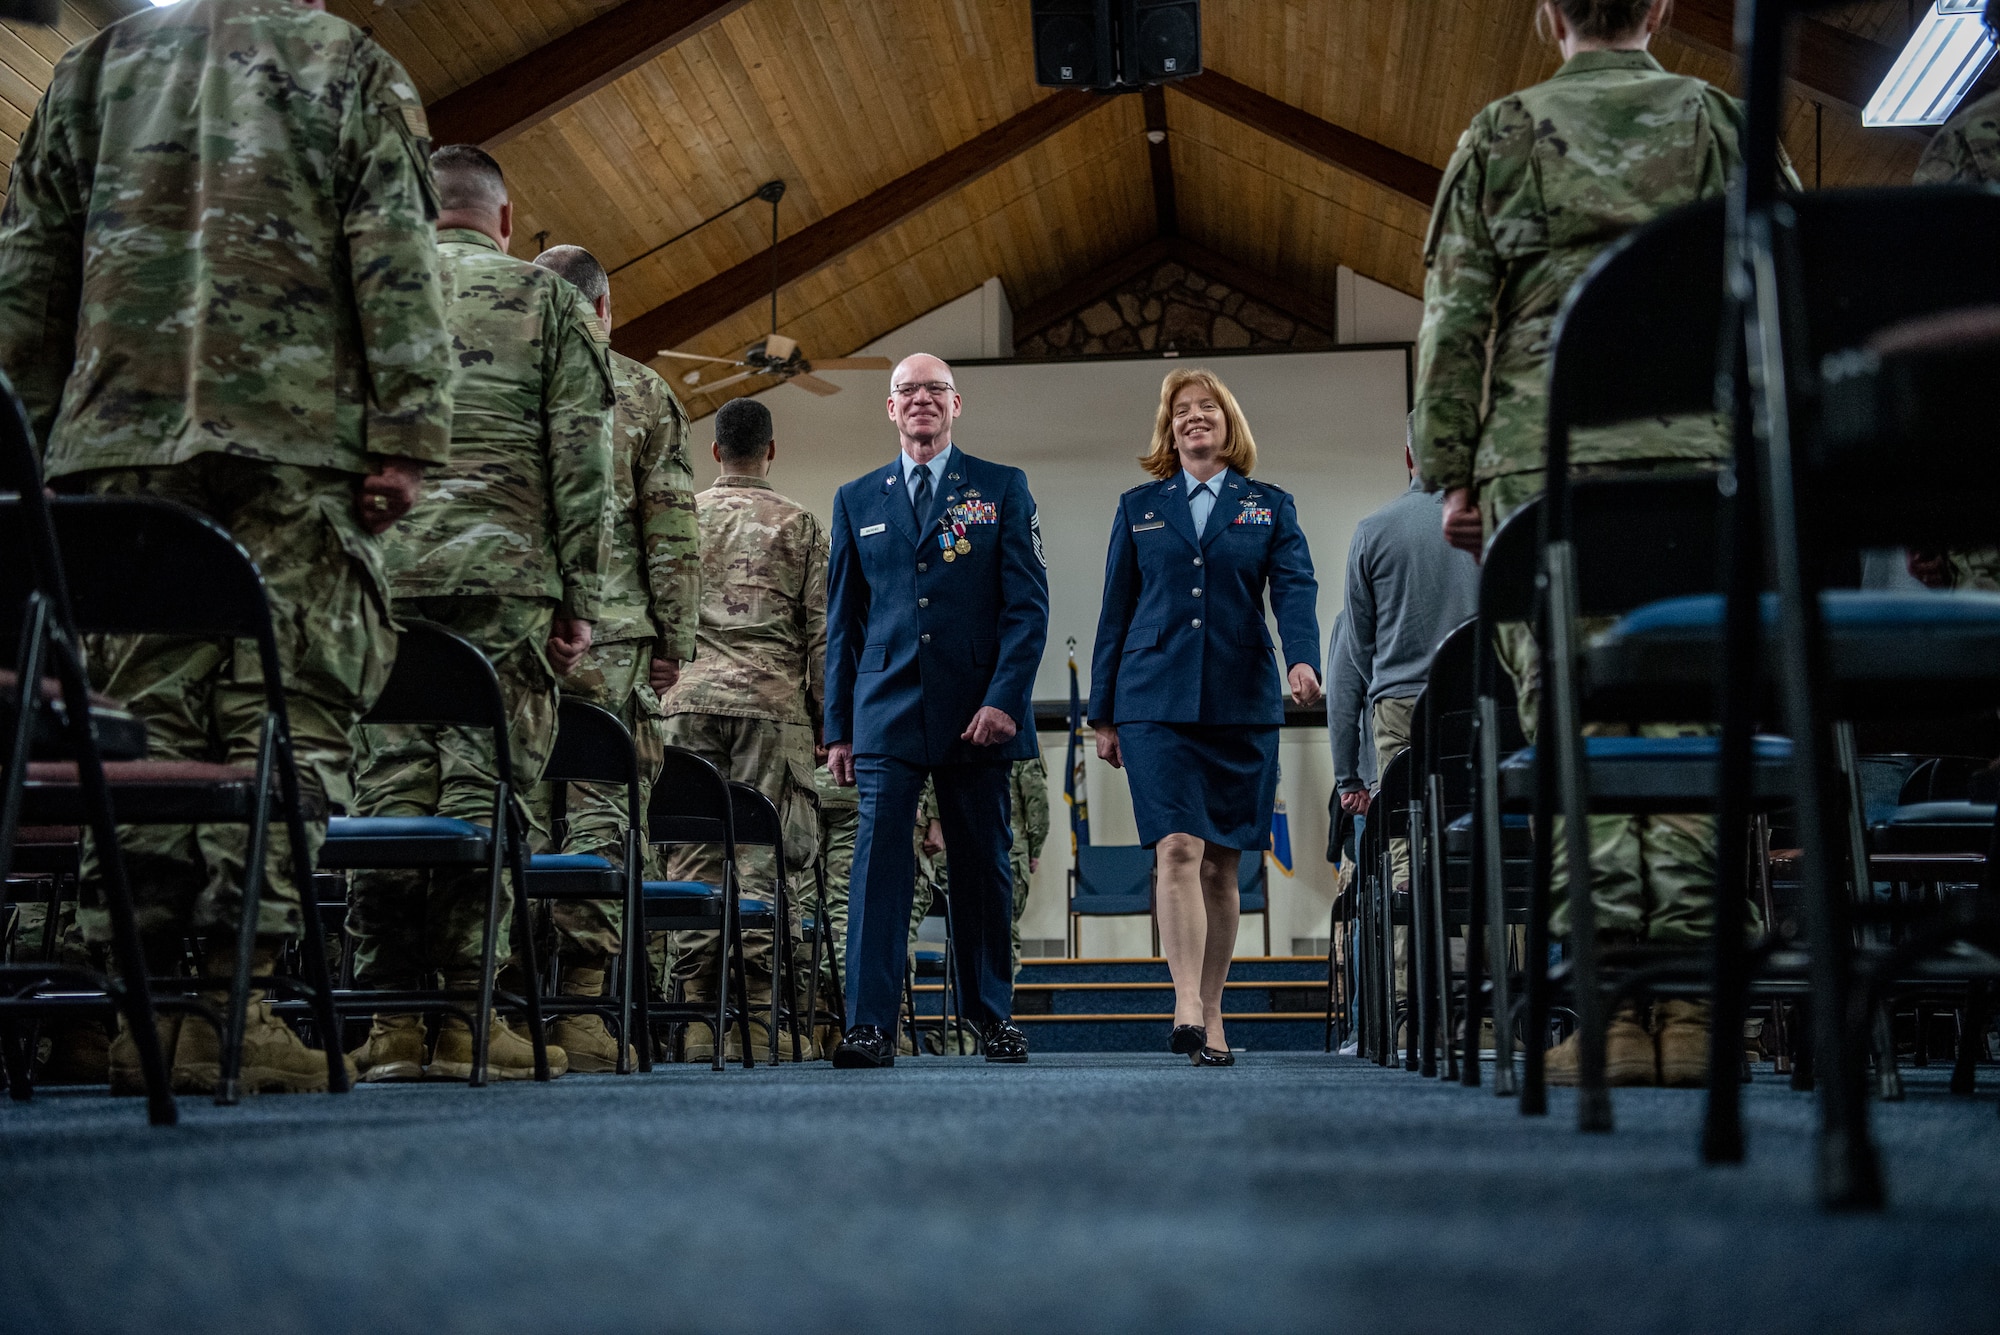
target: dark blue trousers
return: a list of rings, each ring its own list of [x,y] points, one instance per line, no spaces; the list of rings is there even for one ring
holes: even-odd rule
[[[927,768],[887,756],[859,755],[854,758],[861,817],[851,872],[847,950],[847,1024],[870,1024],[892,1033],[897,1024],[905,975],[915,876],[914,829],[925,773],[934,779],[950,871],[948,885],[956,971],[966,1018],[979,1026],[1011,1017],[1012,994],[1009,764],[1004,761]]]

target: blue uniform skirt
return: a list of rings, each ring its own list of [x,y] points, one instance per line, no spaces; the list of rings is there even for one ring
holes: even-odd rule
[[[1141,844],[1150,848],[1167,835],[1178,833],[1196,836],[1210,843],[1254,852],[1267,848],[1278,777],[1278,727],[1140,722],[1118,724],[1118,735]]]

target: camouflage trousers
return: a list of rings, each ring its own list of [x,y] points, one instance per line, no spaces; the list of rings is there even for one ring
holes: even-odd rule
[[[348,919],[357,985],[370,990],[419,988],[433,972],[460,977],[478,971],[487,910],[488,880],[484,869],[357,871],[352,880]],[[496,671],[507,714],[512,787],[532,827],[531,847],[546,848],[548,832],[540,779],[554,745],[558,692],[544,649],[556,605],[550,600],[492,596],[398,598],[394,607],[399,618],[435,621],[469,640],[487,656]],[[489,826],[498,765],[489,733],[482,729],[385,724],[361,729],[357,814],[369,816],[442,816]],[[503,877],[498,940],[500,959],[509,956],[512,883]]]
[[[177,465],[94,471],[61,480],[64,488],[94,495],[155,497],[185,504],[219,523],[255,560],[264,578],[299,776],[311,859],[316,861],[329,806],[351,806],[355,726],[386,684],[396,649],[377,541],[361,528],[354,513],[355,475],[209,452]],[[90,649],[93,682],[146,721],[151,758],[254,765],[266,706],[256,644],[150,635],[94,637]],[[120,826],[119,836],[142,933],[170,936],[192,929],[233,928],[240,915],[248,833],[246,825]],[[283,819],[274,811],[258,914],[260,936],[294,936],[303,924]],[[86,938],[102,943],[111,933],[93,858],[85,857],[80,920]]]
[[[1697,814],[1591,816],[1588,820],[1591,891],[1600,937],[1665,945],[1690,945],[1704,941],[1713,933],[1716,841],[1714,817]],[[1539,652],[1530,626],[1512,623],[1496,629],[1499,657],[1515,681],[1523,730],[1530,739],[1535,738],[1541,682]],[[1538,471],[1500,476],[1481,485],[1477,495],[1488,535],[1509,515],[1543,491],[1544,474]],[[1568,862],[1561,820],[1553,830],[1554,850],[1552,932],[1562,937],[1568,933]],[[1688,460],[1637,460],[1630,463],[1578,465],[1573,476],[1688,472]],[[1588,725],[1586,735],[1661,737],[1702,735],[1714,730],[1706,724],[1654,724],[1632,729],[1614,725]],[[1610,627],[1610,620],[1587,618],[1577,624],[1584,640]]]
[[[1410,745],[1415,698],[1385,698],[1373,702],[1371,714],[1371,725],[1377,756],[1377,775],[1386,774],[1389,764],[1398,753]],[[1407,838],[1391,838],[1390,847],[1394,882],[1407,885],[1410,880],[1410,850]]]
[[[562,695],[595,704],[617,715],[632,733],[639,764],[641,819],[663,759],[663,723],[659,702],[647,680],[655,640],[647,638],[593,645],[573,672],[561,680]],[[565,826],[562,848],[567,853],[599,855],[622,866],[628,825],[625,789],[606,785],[570,784],[564,796]],[[560,957],[570,966],[601,967],[621,950],[623,906],[619,900],[552,901],[548,913]]]
[[[810,725],[714,714],[674,714],[665,720],[665,743],[695,752],[715,765],[726,779],[751,785],[773,801],[780,813],[793,938],[798,937],[806,888],[797,873],[811,866],[817,852],[818,830],[813,793],[813,743]],[[719,932],[702,930],[672,933],[673,975],[689,996],[713,996],[720,970]],[[666,855],[667,879],[721,884],[722,849],[707,845],[676,847]],[[742,897],[772,902],[775,886],[774,858],[768,848],[742,848],[739,852]],[[767,931],[744,931],[745,968],[755,987],[771,978],[773,970],[773,935]]]
[[[850,879],[860,821],[857,790],[835,788],[828,772],[823,766],[815,771],[815,787],[818,798],[819,858],[823,864],[826,912],[832,946],[822,957],[820,985],[823,993],[833,985],[834,952],[838,952],[841,980],[847,979],[846,952]],[[807,903],[806,896],[816,893],[817,885],[802,885],[798,902]]]

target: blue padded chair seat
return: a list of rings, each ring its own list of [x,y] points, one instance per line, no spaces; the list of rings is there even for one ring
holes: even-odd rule
[[[1947,593],[1828,590],[1820,596],[1833,679],[1839,689],[1842,713],[1880,709],[1906,712],[1910,702],[1934,711],[1953,712],[2000,700],[2000,593],[1965,591]],[[1592,641],[1586,652],[1585,685],[1591,694],[1656,685],[1710,686],[1716,678],[1721,654],[1724,598],[1713,594],[1662,600],[1634,610]],[[1776,622],[1776,595],[1766,594],[1761,611],[1768,637]]]
[[[648,920],[678,917],[699,920],[719,920],[723,909],[720,887],[709,883],[686,881],[645,881],[642,885],[642,897]],[[739,918],[745,927],[770,927],[776,919],[771,902],[745,897],[738,899]]]
[[[1715,736],[1663,738],[1585,737],[1585,789],[1593,810],[1601,813],[1700,812],[1712,808],[1716,799],[1720,738]],[[1788,801],[1792,750],[1789,739],[1761,735],[1754,740],[1752,774],[1753,804],[1765,810]],[[1532,805],[1535,787],[1535,747],[1527,747],[1502,760],[1499,771],[1502,802],[1518,810]]]
[[[597,855],[577,854],[536,854],[529,859],[527,895],[534,898],[622,898],[625,892],[624,874],[609,860]]]
[[[1117,894],[1093,895],[1078,893],[1070,899],[1070,911],[1077,914],[1114,916],[1119,915],[1146,915],[1152,912],[1152,900],[1150,894],[1124,895]]]
[[[1995,805],[1960,801],[1934,801],[1901,806],[1871,828],[1873,851],[1885,853],[1960,853],[1983,854],[1987,851],[1996,813]]]
[[[1530,830],[1530,818],[1525,814],[1507,813],[1502,816],[1502,856],[1509,858],[1523,858],[1532,856],[1533,848]],[[1468,812],[1446,826],[1444,839],[1446,855],[1456,857],[1469,857],[1472,852],[1472,816]]]
[[[390,869],[485,863],[490,856],[490,828],[455,818],[435,817],[334,817],[329,820],[326,840],[319,857],[321,870]]]

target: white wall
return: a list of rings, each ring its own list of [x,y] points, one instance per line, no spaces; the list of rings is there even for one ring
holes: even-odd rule
[[[1421,325],[1424,304],[1419,300],[1362,276],[1342,265],[1337,271],[1337,338],[1343,344],[1401,342],[1415,342]]]
[[[1066,640],[1074,636],[1086,694],[1110,519],[1119,493],[1148,479],[1135,461],[1146,445],[1167,359],[1152,358],[960,365],[955,373],[966,407],[954,439],[969,452],[1025,468],[1042,520],[1051,584],[1051,635],[1034,691],[1037,699],[1067,699]],[[1355,523],[1402,491],[1408,363],[1401,348],[1203,358],[1234,390],[1259,441],[1261,476],[1294,493],[1319,576],[1322,641],[1339,609],[1346,551]],[[827,518],[835,488],[893,458],[896,438],[886,416],[887,374],[879,372],[827,372],[845,392],[827,399],[784,385],[760,395],[774,415],[778,452],[772,484]],[[1333,877],[1323,858],[1331,764],[1325,729],[1289,729],[1283,734],[1281,795],[1289,810],[1296,876],[1273,876],[1273,948],[1286,954],[1293,937],[1324,937]],[[864,350],[897,359],[917,350],[959,357],[995,345],[1004,295],[991,282]],[[1068,865],[1067,810],[1061,799],[1064,733],[1042,737],[1050,775],[1054,826],[1023,923],[1024,938],[1059,938],[1065,934],[1064,871]],[[1103,844],[1136,841],[1124,776],[1093,759],[1088,772],[1094,840]],[[1151,947],[1144,920],[1087,922],[1086,954],[1140,955]],[[694,428],[697,484],[704,487],[716,474],[705,419]],[[1246,918],[1238,953],[1261,952],[1262,924]]]

